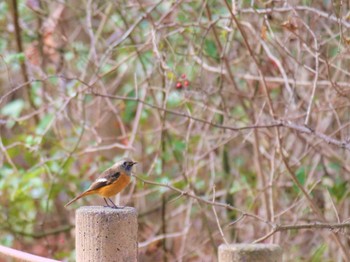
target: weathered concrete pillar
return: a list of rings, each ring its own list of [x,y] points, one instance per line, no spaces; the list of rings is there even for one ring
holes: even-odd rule
[[[275,244],[231,244],[229,245],[223,244],[219,246],[218,259],[219,262],[278,262],[282,262],[282,250],[280,246]]]
[[[138,260],[138,249],[137,234],[138,230],[137,215],[136,209],[131,207],[125,207],[120,209],[116,209],[105,207],[90,206],[88,207],[81,207],[76,212],[76,262],[120,262],[118,261],[127,262],[133,262]]]

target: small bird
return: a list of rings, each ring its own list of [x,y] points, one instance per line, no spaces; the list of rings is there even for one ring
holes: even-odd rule
[[[135,162],[129,158],[124,158],[117,162],[111,167],[104,171],[91,185],[87,190],[70,201],[65,205],[65,208],[77,200],[88,195],[94,194],[98,194],[104,198],[104,200],[108,207],[118,208],[110,198],[110,197],[115,195],[122,191],[130,182],[131,178],[131,174],[132,168],[137,162]],[[110,206],[107,201],[107,199],[114,205]]]

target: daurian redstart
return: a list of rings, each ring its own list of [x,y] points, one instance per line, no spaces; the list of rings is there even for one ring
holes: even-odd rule
[[[137,162],[135,162],[128,158],[125,158],[115,163],[112,167],[111,167],[103,172],[91,185],[87,190],[70,201],[65,205],[65,208],[77,200],[88,195],[94,194],[98,194],[102,196],[108,207],[118,208],[110,198],[110,197],[115,195],[122,191],[130,182],[131,178],[131,174],[132,168]],[[110,206],[107,201],[107,199],[114,205]]]

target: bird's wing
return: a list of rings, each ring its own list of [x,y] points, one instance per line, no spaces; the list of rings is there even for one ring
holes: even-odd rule
[[[115,182],[120,176],[120,172],[115,170],[116,169],[108,169],[99,176],[91,185],[87,191],[92,191],[111,184]]]

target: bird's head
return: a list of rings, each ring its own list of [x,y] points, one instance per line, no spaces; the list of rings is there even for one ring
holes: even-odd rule
[[[133,169],[131,168],[138,162],[136,162],[129,158],[124,158],[122,159],[118,162],[118,164],[119,166],[126,171],[129,172]]]

